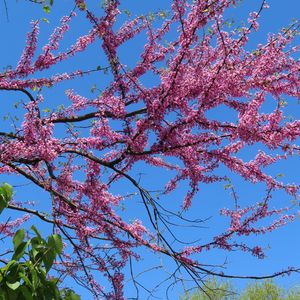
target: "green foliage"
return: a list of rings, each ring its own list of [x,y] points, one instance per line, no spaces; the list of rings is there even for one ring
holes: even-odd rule
[[[54,2],[54,0],[32,0],[30,1],[38,4],[42,4],[43,6],[43,11],[48,14],[51,12],[51,6],[53,6]]]
[[[12,197],[13,191],[12,186],[6,183],[5,183],[1,186],[0,187],[0,214],[8,205]]]
[[[24,229],[17,230],[13,238],[13,244],[14,252],[12,256],[12,260],[8,262],[5,266],[0,269],[0,300],[16,300],[20,299],[29,300],[80,300],[79,296],[69,289],[58,290],[58,278],[49,277],[48,274],[52,267],[57,256],[62,253],[63,245],[60,235],[56,234],[52,234],[45,240],[33,225],[31,228],[35,235],[32,239],[25,240],[26,234]],[[12,190],[8,189],[7,198],[11,197]]]
[[[269,280],[261,282],[257,282],[247,286],[245,291],[240,296],[239,300],[260,300],[258,299],[265,300],[299,300],[300,298],[300,289],[292,289],[288,291],[285,290],[276,285],[273,281]]]
[[[212,279],[207,281],[200,291],[200,289],[195,292],[191,295],[188,293],[181,299],[183,300],[233,300],[237,299],[234,290],[229,282],[221,282],[223,283],[218,282],[215,278]]]
[[[282,290],[271,281],[266,281],[262,283],[257,283],[257,282],[252,285],[248,285],[246,289],[242,294],[240,298],[240,300],[255,300],[260,299],[273,300],[277,300],[281,299],[282,294]]]
[[[296,288],[287,290],[281,288],[277,285],[271,280],[262,281],[247,285],[244,291],[238,292],[237,289],[233,288],[230,283],[226,282],[219,283],[215,279],[207,281],[202,289],[203,290],[198,290],[191,295],[188,293],[180,299],[185,300],[300,300],[300,289]]]

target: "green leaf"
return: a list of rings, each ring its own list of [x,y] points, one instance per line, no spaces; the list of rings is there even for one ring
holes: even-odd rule
[[[31,292],[30,291],[27,287],[22,285],[20,288],[20,289],[22,293],[22,295],[25,299],[26,300],[34,300],[34,299]]]
[[[37,272],[33,265],[31,263],[29,266],[29,271],[31,276],[32,284],[32,289],[33,291],[37,289],[38,287],[39,282]]]
[[[131,12],[128,10],[123,10],[123,13],[127,15],[129,17],[131,17]]]
[[[63,249],[63,245],[62,241],[61,236],[57,234],[54,234],[48,237],[48,246],[54,248],[57,254],[61,254]]]
[[[52,266],[56,256],[55,250],[54,252],[52,249],[50,249],[44,254],[43,259],[43,260],[45,267],[47,273],[48,273]]]
[[[4,209],[8,206],[8,204],[4,199],[1,194],[0,197],[0,215]]]
[[[51,10],[49,6],[47,5],[46,4],[43,8],[44,12],[48,14],[49,14]]]
[[[30,243],[30,240],[26,241],[28,242],[21,242],[20,244],[15,251],[12,258],[14,260],[19,260],[24,254],[26,250],[26,249]]]
[[[21,243],[23,242],[25,235],[25,230],[23,229],[21,229],[17,231],[14,236],[13,241],[14,246],[14,250],[16,250]]]
[[[6,183],[4,183],[0,188],[0,213],[7,207],[12,197],[13,191],[13,190],[12,186]]]
[[[51,280],[45,281],[43,284],[44,290],[44,294],[46,294],[46,296],[45,300],[62,299],[64,298],[60,297],[60,293],[57,286],[57,278],[55,281]]]
[[[93,94],[97,88],[96,84],[94,84],[91,88],[90,90]]]
[[[209,34],[212,34],[213,32],[214,31],[210,28],[207,29]]]
[[[21,285],[20,282],[17,281],[17,282],[12,283],[6,282],[6,284],[10,289],[15,290]]]
[[[7,292],[8,295],[6,299],[5,300],[7,299],[12,300],[16,300],[20,299],[19,294],[19,292],[11,289],[8,289]]]
[[[32,248],[29,252],[30,260],[32,260],[34,263],[36,260],[38,253],[39,255],[39,251],[37,251],[34,247],[35,244],[32,244]]]
[[[34,225],[32,225],[31,228],[35,233],[39,239],[42,239],[42,237],[40,233]]]
[[[233,188],[234,187],[230,184],[226,184],[225,186],[224,184],[224,188],[225,190]]]
[[[81,4],[80,2],[79,7],[81,10],[85,10],[86,8],[86,4],[82,3]]]
[[[72,291],[71,291],[69,292],[68,293],[64,298],[64,300],[81,300],[80,296]]]
[[[6,264],[6,266],[0,269],[0,273],[5,276],[6,276],[6,274],[9,270],[16,262],[15,260],[12,260]]]
[[[13,192],[13,190],[12,186],[6,183],[4,183],[0,188],[0,194],[3,195],[4,199],[8,202],[11,200]]]
[[[30,281],[26,275],[23,273],[21,272],[18,274],[20,277],[29,288],[32,288],[32,285]]]

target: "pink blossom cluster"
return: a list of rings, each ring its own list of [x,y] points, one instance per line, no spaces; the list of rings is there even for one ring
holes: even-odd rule
[[[37,44],[37,39],[39,31],[39,29],[38,22],[33,22],[32,25],[33,25],[33,29],[27,36],[26,47],[25,47],[20,60],[16,69],[16,73],[20,76],[27,76],[31,71],[33,69],[31,63],[32,65],[32,60],[36,50]]]
[[[0,234],[4,236],[10,236],[10,237],[14,236],[14,234],[16,230],[17,229],[30,218],[30,216],[29,214],[25,214],[25,215],[12,221],[8,221],[4,223],[0,223]]]

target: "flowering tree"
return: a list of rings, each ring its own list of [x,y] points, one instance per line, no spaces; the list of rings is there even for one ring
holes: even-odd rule
[[[201,252],[214,248],[226,251],[242,250],[260,258],[265,257],[261,246],[250,246],[244,237],[268,233],[293,220],[296,212],[288,208],[288,199],[283,208],[273,209],[270,204],[273,191],[281,190],[297,199],[299,185],[281,182],[278,177],[267,174],[266,167],[299,153],[300,120],[288,120],[284,113],[285,105],[281,96],[288,96],[292,102],[300,96],[300,65],[297,55],[299,48],[293,44],[300,23],[295,22],[276,35],[269,35],[266,43],[258,45],[254,50],[248,50],[249,36],[259,28],[258,19],[267,5],[263,0],[258,11],[251,13],[247,24],[229,30],[223,14],[236,4],[234,0],[173,0],[167,12],[162,11],[134,17],[120,9],[118,0],[104,0],[101,12],[93,7],[93,1],[76,0],[74,10],[63,18],[39,53],[37,49],[40,21],[34,21],[23,52],[16,66],[0,74],[0,90],[10,93],[19,92],[26,96],[22,107],[26,110],[21,124],[13,120],[10,130],[0,132],[0,173],[22,176],[47,194],[49,211],[45,212],[37,205],[33,210],[26,201],[11,200],[7,205],[8,209],[26,213],[25,217],[1,225],[1,234],[8,236],[13,235],[14,229],[31,216],[52,225],[63,238],[65,245],[56,269],[64,276],[71,276],[91,291],[95,298],[124,299],[124,281],[129,280],[138,293],[141,286],[132,270],[133,261],[138,259],[143,249],[174,261],[175,267],[170,279],[177,283],[184,272],[199,285],[204,274],[233,278],[216,266],[212,269],[201,262]],[[259,182],[265,185],[267,193],[263,199],[254,199],[252,205],[242,206],[232,185],[228,184],[234,199],[234,207],[220,210],[220,214],[229,218],[229,226],[205,242],[196,242],[188,246],[175,236],[173,226],[186,224],[200,227],[204,222],[189,220],[186,216],[202,185],[229,181],[227,174],[220,172],[220,166],[254,184]],[[133,171],[145,165],[154,167],[158,181],[162,170],[167,170],[172,178],[164,183],[159,199],[141,183]],[[90,29],[65,49],[59,45],[67,32],[72,18],[76,23],[76,14],[85,15],[90,25]],[[129,66],[120,57],[122,47],[139,36],[147,37],[135,66]],[[108,73],[105,84],[98,96],[83,96],[91,86],[82,93],[76,92],[77,82],[90,78],[103,80],[103,73]],[[94,68],[83,70],[76,69],[75,58],[97,42],[103,48],[98,57],[89,57]],[[187,182],[189,188],[178,211],[166,194],[175,195],[179,187]],[[66,86],[64,106],[49,108],[51,97],[63,97],[60,88],[64,82]],[[231,112],[226,119],[208,115],[211,110],[224,106]],[[145,211],[129,219],[126,209],[133,207],[141,201]],[[256,145],[260,147],[250,160],[244,159],[240,153]],[[298,271],[295,267],[262,277],[272,277]],[[61,73],[63,62],[72,61],[73,70]],[[243,274],[235,277],[260,278]],[[94,85],[91,92],[98,91],[98,86]],[[125,12],[128,20],[122,22]],[[151,76],[150,84],[144,79]]]

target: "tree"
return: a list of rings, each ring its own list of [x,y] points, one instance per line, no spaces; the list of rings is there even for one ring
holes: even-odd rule
[[[183,298],[185,300],[208,300],[212,299],[217,300],[295,300],[299,299],[300,294],[300,290],[297,288],[293,288],[286,290],[281,288],[277,285],[271,280],[266,280],[262,282],[256,282],[253,284],[248,284],[244,291],[239,292],[234,288],[227,282],[223,283],[219,282],[215,279],[206,282],[204,290],[200,290],[194,293],[190,296],[188,295]]]
[[[151,290],[141,284],[132,267],[145,250],[174,262],[174,271],[166,277],[175,284],[182,281],[182,276],[187,276],[200,286],[205,275],[242,278],[269,278],[299,271],[294,267],[263,276],[244,274],[236,276],[226,273],[216,265],[212,267],[202,262],[202,251],[217,249],[230,252],[240,250],[261,258],[265,256],[263,248],[247,240],[248,236],[266,234],[294,220],[296,215],[299,187],[298,183],[286,183],[266,168],[299,154],[300,120],[286,118],[286,96],[291,103],[300,96],[299,49],[293,42],[298,32],[299,22],[295,22],[277,34],[269,35],[266,43],[249,50],[249,40],[258,27],[258,18],[268,5],[263,0],[258,12],[252,12],[246,23],[233,29],[223,15],[236,4],[234,0],[177,0],[171,1],[169,10],[135,16],[123,9],[118,0],[103,0],[101,13],[93,1],[76,0],[70,14],[63,17],[42,49],[38,51],[38,36],[41,20],[34,21],[23,52],[16,66],[6,69],[0,76],[0,90],[9,94],[16,93],[23,95],[21,106],[16,104],[18,116],[5,118],[11,126],[4,125],[0,135],[0,173],[20,176],[44,192],[42,201],[33,210],[24,198],[18,201],[14,199],[5,204],[8,210],[25,213],[53,227],[67,245],[54,267],[59,274],[72,277],[91,292],[95,298],[124,299],[124,283],[133,287],[138,299],[141,288],[152,294]],[[189,219],[189,209],[194,199],[201,195],[200,186],[217,182],[226,183],[226,188],[232,192],[234,205],[222,210],[220,214],[229,218],[229,225],[203,242],[198,241],[188,246],[176,235],[178,226],[202,226],[205,219]],[[239,200],[229,173],[238,175],[253,184],[259,183],[266,188],[265,198],[259,197],[246,204]],[[138,61],[131,65],[122,60],[122,55],[131,41],[141,37],[145,39]],[[84,32],[73,44],[66,46],[61,42],[71,28],[68,24],[77,17]],[[153,192],[143,184],[144,175],[137,176],[136,171],[147,166],[156,170],[155,177],[158,191]],[[76,69],[76,58],[95,47],[99,52],[99,42],[103,52],[85,57],[86,70]],[[278,190],[286,193],[284,208],[273,208],[272,195]],[[189,187],[180,208],[171,199],[188,182]],[[9,227],[4,223],[1,232],[4,236],[12,236],[14,226]],[[225,108],[231,113],[226,115],[211,116],[210,111]],[[250,149],[256,153],[249,159],[243,154]],[[144,210],[137,209],[141,201]],[[295,205],[290,205],[291,196]]]
[[[249,300],[258,299],[263,299],[282,300],[280,299],[289,300],[295,300],[299,298],[300,294],[300,293],[299,289],[293,288],[295,289],[285,290],[276,285],[274,282],[270,281],[266,281],[262,283],[256,283],[252,285],[248,285],[245,291],[241,294],[240,299],[241,300],[251,299]],[[259,298],[254,298],[257,297]]]
[[[205,286],[201,289],[199,289],[193,293],[186,292],[185,296],[180,299],[184,300],[212,300],[210,299],[217,300],[237,300],[237,293],[235,289],[227,282],[218,282],[215,277],[214,279],[210,279],[205,282]],[[255,298],[258,300],[263,300],[260,298]]]

